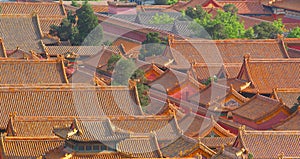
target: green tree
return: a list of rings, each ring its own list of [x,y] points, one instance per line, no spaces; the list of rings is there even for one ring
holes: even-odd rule
[[[283,34],[285,27],[286,26],[282,23],[282,19],[277,19],[279,20],[274,20],[272,24],[274,26],[279,30],[279,34]]]
[[[174,4],[178,2],[178,0],[168,0],[167,4],[170,5]]]
[[[254,38],[259,39],[272,39],[276,38],[278,34],[281,34],[281,30],[276,26],[271,23],[265,22],[261,22],[261,23],[256,25],[253,27],[254,33]]]
[[[157,12],[152,18],[153,19],[149,22],[152,24],[172,24],[174,21],[176,19],[171,17],[167,14],[163,14],[159,15]]]
[[[292,29],[289,33],[287,37],[290,38],[300,38],[300,27],[295,27],[297,28]]]
[[[81,6],[76,2],[78,1],[72,0],[71,1],[71,6],[77,7]]]
[[[192,24],[191,27],[196,36],[204,38],[208,38],[204,36],[206,30],[212,39],[217,39],[238,38],[243,38],[246,31],[245,31],[243,23],[240,22],[238,16],[235,14],[231,14],[231,12],[225,12],[221,10],[218,10],[217,15],[212,20],[209,15],[204,15],[204,18],[199,18],[196,16],[197,17]],[[189,14],[192,15],[193,17],[193,14]]]
[[[206,81],[202,82],[203,84],[207,86],[208,85],[213,81],[216,82],[217,81],[217,77],[214,75],[213,77],[209,77]]]
[[[202,22],[204,23],[200,25],[205,25],[206,23],[206,22],[210,21],[211,17],[211,14],[210,14],[203,10],[201,6],[200,5],[196,5],[194,8],[190,7],[188,7],[185,11],[185,15],[192,19],[196,19],[197,18],[201,20],[201,22]]]
[[[113,54],[108,61],[107,66],[107,71],[113,71],[116,64],[121,58],[121,55],[117,54]]]
[[[62,23],[58,26],[52,25],[49,33],[52,35],[57,36],[62,40],[70,40],[71,44],[74,45],[100,45],[100,43],[103,37],[103,33],[102,28],[99,24],[98,26],[98,20],[93,10],[89,4],[85,1],[81,8],[77,10],[75,15],[74,16],[72,12],[68,12],[67,17],[68,18],[63,19]],[[78,22],[77,20],[78,17]]]
[[[141,104],[141,106],[147,106],[149,103],[150,99],[148,95],[149,89],[150,87],[149,86],[144,84],[146,82],[145,73],[143,70],[139,69],[137,69],[133,74],[131,77],[131,79],[138,81],[137,83],[137,87],[139,99]]]
[[[63,41],[66,41],[71,39],[72,35],[72,29],[73,31],[72,27],[73,27],[71,22],[70,22],[68,18],[64,18],[59,26],[53,25],[50,26],[50,31],[48,32],[52,35],[57,36]]]
[[[223,10],[226,12],[230,12],[232,14],[237,14],[238,12],[238,8],[233,4],[227,4],[223,6]]]
[[[141,44],[143,44],[141,50],[140,49],[139,59],[143,60],[147,57],[153,56],[160,55],[162,54],[165,48],[165,45],[162,45],[162,44],[166,43],[159,38],[159,34],[156,32],[151,32],[146,35],[146,40]]]
[[[113,71],[113,77],[112,85],[128,85],[128,81],[131,76],[134,72],[133,72],[135,69],[135,64],[132,59],[125,59],[121,58],[116,64]]]
[[[93,10],[90,4],[87,3],[87,1],[85,1],[81,8],[77,10],[76,11],[76,15],[78,18],[77,26],[79,34],[76,37],[76,41],[74,41],[74,44],[77,45],[99,45],[103,37],[103,33],[102,28],[98,23],[98,19]]]
[[[248,28],[245,32],[244,36],[246,37],[244,38],[253,39],[254,37],[254,31],[252,27]]]

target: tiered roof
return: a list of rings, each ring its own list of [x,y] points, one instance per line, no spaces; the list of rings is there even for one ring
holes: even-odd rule
[[[190,63],[204,63],[208,64],[213,63],[225,64],[232,63],[241,63],[245,53],[250,53],[251,57],[258,58],[287,58],[288,55],[285,49],[282,41],[274,40],[175,40],[171,38],[169,41],[169,45],[163,54],[170,59],[174,59],[176,65],[183,66],[187,66],[187,61]]]
[[[158,144],[157,140],[155,136],[151,134],[150,136],[133,135],[126,139],[118,143],[117,146],[118,151],[119,151],[131,157],[132,158],[163,158],[162,153]]]
[[[300,11],[299,7],[300,9],[300,4],[293,0],[282,0],[280,1],[276,0],[276,1],[270,4],[269,5],[269,6],[277,8],[280,8],[293,11],[298,11],[298,12]]]
[[[73,52],[81,56],[90,56],[95,55],[102,51],[103,47],[101,46],[46,46],[46,52],[51,56],[63,55],[64,54],[67,52]]]
[[[6,50],[14,50],[18,47],[26,51],[28,51],[32,50],[38,53],[40,53],[44,52],[44,50],[42,44],[40,40],[43,36],[40,30],[37,16],[27,15],[1,15],[0,20],[0,37],[2,37],[5,43]],[[2,3],[0,3],[0,7]],[[2,10],[3,12],[3,7]]]
[[[55,135],[53,132],[53,128],[56,127],[62,127],[71,124],[75,117],[63,117],[43,116],[45,117],[37,116],[18,116],[12,115],[9,120],[6,130],[7,134],[7,136],[26,137],[54,137]]]
[[[300,146],[299,144],[300,140],[300,132],[298,131],[254,131],[241,129],[237,138],[234,144],[233,143],[233,147],[240,149],[244,148],[248,154],[252,154],[255,158],[278,158],[281,156],[285,158],[299,158],[300,156],[299,152]]]
[[[57,147],[59,147],[63,145],[64,144],[64,140],[62,140],[56,137],[11,137],[1,136],[1,143],[0,147],[1,157],[9,159],[20,158],[36,158],[43,155],[46,152]]]
[[[170,144],[164,146],[163,145],[161,150],[162,152],[164,157],[193,157],[201,155],[205,157],[210,158],[212,155],[217,154],[212,150],[207,147],[207,146],[200,142],[194,139],[187,137],[183,135]]]
[[[96,118],[81,118],[79,117],[78,119],[74,119],[70,126],[58,127],[54,128],[53,131],[56,135],[64,139],[76,141],[81,142],[100,142],[105,143],[110,145],[108,146],[114,146],[109,144],[111,142],[117,142],[126,138],[130,136],[127,132],[119,131],[119,129],[114,127],[113,126],[108,118],[104,117]]]
[[[282,100],[283,103],[290,108],[291,108],[296,105],[294,104],[297,103],[298,103],[297,98],[300,97],[300,88],[291,88],[287,89],[283,88],[277,88],[275,89],[274,90],[274,98],[278,100],[278,101]]]
[[[258,1],[226,1],[208,0],[192,0],[188,2],[180,2],[180,1],[176,4],[170,7],[169,9],[171,8],[178,11],[184,10],[188,8],[189,7],[194,7],[197,5],[199,5],[206,9],[214,8],[218,8],[222,9],[223,6],[227,4],[234,4],[238,9],[238,14],[271,14],[271,12],[270,11],[265,9],[262,4]]]
[[[227,63],[223,64],[213,63],[205,64],[207,63],[193,63],[191,68],[191,72],[194,78],[198,80],[199,81],[207,80],[210,77],[217,76],[215,77],[222,78],[235,78],[238,74],[240,70],[242,63]]]
[[[112,124],[116,127],[124,131],[128,131],[133,133],[144,134],[154,132],[157,134],[157,138],[159,142],[163,141],[167,141],[167,142],[175,139],[181,135],[181,131],[178,125],[176,117],[173,115],[171,116],[157,116],[133,117],[127,116],[129,117],[111,117],[110,119]]]
[[[14,59],[8,60],[0,60],[0,71],[1,73],[0,84],[26,84],[47,83],[68,83],[66,76],[62,59],[52,60],[20,60]]]
[[[237,109],[232,112],[233,114],[233,120],[240,123],[259,129],[267,129],[271,127],[272,125],[277,124],[281,120],[286,118],[286,117],[290,115],[289,108],[284,105],[284,104],[276,100],[260,95],[256,95],[247,102]],[[256,122],[255,123],[263,126],[257,126],[257,127],[252,124],[250,124],[246,121]],[[265,123],[268,123],[269,121],[270,123],[266,125]],[[274,118],[274,121],[272,121],[272,118]],[[277,118],[275,117],[278,116]]]
[[[224,137],[234,137],[234,135],[220,126],[213,118],[209,118],[192,113],[189,113],[179,121],[179,125],[182,130],[183,130],[184,134],[190,137],[204,137],[209,136],[215,137],[213,136]]]
[[[63,5],[59,3],[51,2],[41,2],[37,3],[33,2],[17,2],[19,3],[13,2],[2,2],[1,4],[0,2],[1,12],[3,14],[31,14],[34,12],[40,16],[43,17],[49,17],[49,16],[53,17],[57,16],[58,17],[66,16],[66,12]]]
[[[59,26],[61,24],[62,20],[65,17],[42,17],[44,18],[39,18],[40,26],[41,30],[43,34],[48,34],[50,30],[50,26],[53,25]]]
[[[298,59],[251,59],[249,55],[245,55],[245,59],[243,65],[239,74],[237,78],[244,81],[251,82],[251,86],[241,91],[252,93],[258,92],[264,94],[271,94],[275,88],[299,88],[299,84],[300,74],[299,70],[300,64],[300,60]]]
[[[10,112],[16,112],[21,116],[98,116],[105,115],[109,116],[114,115],[124,116],[129,115],[144,115],[139,104],[135,88],[119,87],[103,87],[83,85],[73,85],[47,86],[34,86],[12,87],[2,87],[0,94],[0,105],[4,108],[0,110],[1,115],[0,126],[2,128],[6,127]]]
[[[237,92],[240,90],[239,85],[236,86],[232,85],[229,87],[225,85],[228,83],[220,83],[212,82],[211,84],[204,89],[202,90],[198,93],[190,97],[189,100],[194,103],[201,106],[205,107],[209,107],[213,105],[213,103],[218,105],[222,105],[229,101],[228,97],[231,99],[230,95],[233,95],[235,100],[240,104],[245,102],[248,100],[240,94]]]

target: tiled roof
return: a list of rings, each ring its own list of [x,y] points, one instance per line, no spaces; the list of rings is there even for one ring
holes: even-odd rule
[[[115,46],[120,47],[118,46],[123,45],[122,49],[123,48],[124,48],[124,52],[127,54],[131,52],[138,51],[138,53],[141,46],[141,43],[130,39],[128,39],[124,37],[120,37],[118,38],[113,42],[113,46]]]
[[[0,20],[0,36],[4,40],[5,44],[6,50],[13,50],[17,48],[18,47],[26,51],[28,51],[32,50],[38,53],[40,53],[44,52],[41,41],[42,35],[39,28],[37,16],[25,15],[1,15]],[[0,7],[2,3],[0,3]]]
[[[289,112],[289,109],[284,105],[278,101],[261,95],[257,95],[253,97],[247,102],[237,109],[232,112],[233,114],[233,116],[238,116],[248,120],[256,122],[261,121],[267,117],[271,115],[275,112],[281,109],[283,109],[287,111],[285,112]]]
[[[274,130],[298,130],[299,132],[300,128],[300,123],[299,125],[300,117],[300,113],[299,109],[291,115],[286,119],[281,122],[273,127]]]
[[[1,115],[0,122],[0,127],[4,128],[8,121],[9,114],[16,111],[18,115],[23,116],[86,116],[117,115],[123,116],[130,115],[143,115],[140,105],[137,105],[137,99],[134,88],[130,89],[126,87],[95,87],[87,85],[79,85],[71,84],[73,85],[49,86],[35,86],[13,87],[7,87],[3,86],[0,93],[0,105],[3,109],[0,110]]]
[[[195,7],[197,5],[201,5],[207,2],[209,0],[191,0],[187,2],[180,1],[177,3],[171,6],[170,7],[169,9],[171,9],[171,8],[175,10],[179,11],[187,9],[189,7]]]
[[[151,134],[152,135],[145,136],[137,135],[133,135],[126,139],[118,143],[117,146],[118,151],[119,151],[133,158],[162,158],[162,154],[161,152],[155,136]]]
[[[300,148],[299,141],[300,143],[300,131],[256,131],[244,130],[240,130],[239,137],[238,135],[239,140],[236,141],[242,145],[240,146],[244,148],[248,151],[247,152],[252,154],[255,158],[277,158],[281,155],[282,155],[286,158],[299,158],[300,156],[299,150]]]
[[[291,48],[287,48],[289,49],[287,51],[291,59],[292,58],[300,58],[300,50],[295,49]]]
[[[95,55],[100,52],[102,51],[103,47],[101,46],[46,46],[46,52],[51,56],[61,55],[67,52],[73,52],[81,56],[90,56]]]
[[[106,151],[99,153],[80,153],[73,152],[75,153],[70,154],[64,151],[64,146],[61,146],[54,149],[52,149],[45,154],[45,159],[55,159],[59,158],[70,157],[70,159],[118,159],[125,158],[129,157],[121,153],[117,152],[110,151]]]
[[[275,2],[271,4],[271,6],[277,8],[281,8],[294,11],[298,11],[299,13],[300,9],[299,10],[300,6],[300,5],[298,1],[292,0],[284,0],[280,1],[275,1]]]
[[[234,87],[235,86],[231,86],[234,88],[231,88],[221,83],[212,82],[211,84],[204,89],[202,90],[198,93],[194,95],[189,98],[190,101],[196,104],[204,107],[208,107],[212,105],[210,104],[216,101],[219,101],[225,98],[228,94],[232,94],[237,97],[242,101],[244,100],[242,96],[238,94],[237,93]]]
[[[9,51],[6,52],[7,57],[12,58],[21,59],[42,60],[42,57],[34,52],[33,51],[29,51],[29,52],[23,50],[18,47],[15,50]]]
[[[45,33],[49,33],[50,30],[50,26],[53,25],[59,26],[61,24],[63,17],[42,17],[44,18],[39,18],[40,25],[42,32],[42,33],[47,34]]]
[[[236,138],[237,137],[202,137],[204,138],[200,138],[199,141],[208,147],[212,149],[220,148],[223,145],[229,145],[231,146],[234,142]]]
[[[148,83],[154,89],[155,89],[159,90],[163,92],[167,92],[184,81],[186,79],[187,75],[178,71],[172,69],[168,69],[155,80]]]
[[[75,117],[63,117],[43,116],[45,117],[39,116],[14,116],[10,118],[7,128],[6,133],[7,131],[7,136],[26,137],[47,137],[54,136],[56,135],[52,132],[54,127],[62,127],[71,124]]]
[[[225,78],[233,78],[237,77],[238,74],[242,65],[242,63],[229,63],[221,64],[207,63],[209,64],[203,63],[193,63],[191,69],[192,75],[199,81],[207,80],[209,77],[213,77],[214,75],[218,77],[221,78],[221,73],[223,73]]]
[[[64,70],[64,66],[62,61],[60,59],[56,60],[43,60],[39,61],[35,60],[36,61],[30,60],[19,60],[15,59],[15,60],[11,59],[13,60],[0,60],[0,71],[1,73],[0,84],[24,84],[47,83],[68,83]]]
[[[0,40],[0,57],[7,57],[6,51],[3,40],[2,39],[1,37]]]
[[[224,2],[220,1],[219,4],[223,6],[227,4],[233,4],[237,7],[238,11],[238,14],[272,14],[270,10],[265,9],[262,4],[258,1],[236,1]]]
[[[161,148],[164,157],[181,157],[192,156],[189,154],[193,154],[198,151],[196,150],[202,149],[206,149],[206,152],[209,152],[210,155],[213,155],[215,152],[206,147],[200,145],[202,144],[196,140],[183,135],[170,144],[163,146],[162,149]]]
[[[293,59],[251,59],[248,55],[245,58],[241,71],[238,76],[238,79],[242,79],[251,82],[251,86],[241,91],[253,93],[258,92],[260,93],[271,94],[275,88],[300,88],[300,74],[299,70],[300,66],[300,60],[295,58]]]
[[[31,14],[34,12],[36,12],[39,16],[43,17],[56,16],[66,16],[66,11],[65,11],[63,6],[59,3],[49,2],[41,2],[37,3],[31,2],[17,2],[19,3],[13,2],[1,2],[0,5],[2,14]]]
[[[276,88],[278,89],[274,89],[274,93],[275,99],[280,100],[282,100],[283,103],[290,108],[291,108],[296,104],[294,103],[298,103],[297,99],[300,95],[300,88],[292,88],[288,89],[282,88]]]
[[[48,137],[44,138],[34,137],[0,137],[2,138],[1,147],[3,150],[3,156],[1,156],[1,157],[9,159],[22,158],[36,158],[43,155],[46,152],[50,150],[63,145],[64,144],[64,140],[59,139],[55,137],[55,138]]]
[[[147,133],[156,132],[158,141],[169,141],[175,139],[180,135],[180,131],[181,131],[178,126],[177,120],[175,117],[169,116],[152,116],[148,117],[146,116],[144,117],[115,117],[117,118],[112,117],[110,118],[111,122],[115,127],[124,131],[127,131],[140,134],[144,134]]]
[[[168,46],[163,55],[169,58],[175,60],[176,65],[187,66],[187,61],[190,63],[218,63],[222,64],[233,63],[241,63],[245,54],[245,53],[249,53],[253,58],[284,58],[288,57],[287,53],[281,41],[273,40],[191,40],[175,40],[169,39],[169,48]]]
[[[109,9],[108,5],[91,5],[91,6],[94,11],[95,12],[102,13],[106,13],[110,10]]]
[[[253,17],[242,15],[238,15],[239,18],[242,23],[243,21],[245,29],[247,29],[261,23],[262,22],[272,23],[270,21],[259,19],[255,17]]]
[[[214,121],[214,119],[209,118],[199,115],[193,113],[189,113],[180,120],[179,123],[180,128],[181,128],[186,136],[193,137],[204,137],[208,135],[212,132],[221,137],[225,136],[228,137],[233,137],[235,136],[228,131],[223,128],[218,124]]]
[[[88,118],[80,117],[76,119],[69,125],[71,126],[58,127],[54,128],[53,131],[56,135],[64,139],[79,141],[86,142],[100,142],[108,144],[112,146],[110,142],[113,141],[113,142],[117,142],[126,138],[129,137],[129,133],[123,132],[124,131],[119,131],[118,128],[113,127],[113,126],[108,118],[102,117],[104,118]],[[70,132],[74,132],[74,133],[70,135]]]
[[[94,83],[93,78],[94,80],[94,72],[97,70],[88,70],[84,68],[78,68],[68,79],[69,82],[72,83],[85,83],[93,85]]]

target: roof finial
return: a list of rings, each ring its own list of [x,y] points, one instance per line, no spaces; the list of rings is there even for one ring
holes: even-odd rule
[[[248,53],[244,55],[244,61],[247,61],[248,62],[250,58],[250,54]]]

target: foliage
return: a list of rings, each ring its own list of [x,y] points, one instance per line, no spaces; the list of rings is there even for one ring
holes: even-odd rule
[[[137,86],[138,94],[141,105],[143,107],[148,105],[150,101],[150,99],[148,95],[149,90],[149,86],[146,85],[142,83],[138,83]]]
[[[248,154],[248,159],[253,159],[254,157],[255,156],[251,153]]]
[[[233,4],[227,4],[223,6],[223,10],[226,12],[230,12],[232,14],[237,14],[238,12],[238,8]]]
[[[117,54],[113,54],[108,61],[107,66],[107,71],[113,71],[116,64],[121,58],[121,55]]]
[[[79,34],[77,37],[76,41],[78,45],[82,44],[84,41],[84,45],[99,45],[103,37],[102,28],[98,23],[98,19],[96,15],[94,15],[94,12],[90,4],[86,3],[88,2],[86,0],[85,2],[80,9],[76,10],[76,14],[78,18],[77,26],[79,33]]]
[[[147,106],[149,103],[150,99],[148,95],[149,90],[149,86],[145,85],[144,83],[146,82],[145,73],[143,70],[139,69],[137,69],[133,74],[131,77],[131,79],[136,79],[134,80],[138,81],[137,86],[138,94],[141,105],[142,106]]]
[[[178,0],[168,0],[167,4],[170,5],[174,4],[178,2]]]
[[[151,32],[146,35],[146,40],[141,44],[143,44],[141,50],[140,49],[139,59],[143,60],[147,57],[153,56],[160,55],[162,54],[165,48],[165,45],[162,45],[162,44],[166,43],[159,38],[159,34],[156,32]]]
[[[300,27],[297,27],[295,28],[289,32],[288,36],[286,37],[291,38],[300,38]]]
[[[104,41],[103,44],[103,45],[108,46],[112,46],[113,44],[111,41],[107,40],[108,41]]]
[[[231,14],[231,12],[226,12],[219,10],[218,11],[216,16],[212,20],[211,15],[210,15],[206,13],[200,13],[199,15],[195,15],[198,9],[197,9],[193,11],[186,11],[186,15],[189,15],[195,18],[193,22],[190,27],[193,31],[197,37],[205,38],[209,38],[207,36],[203,36],[209,34],[212,39],[217,39],[238,38],[244,38],[245,36],[245,31],[243,23],[240,23],[239,20],[238,16],[235,14]],[[198,12],[206,12],[202,10]]]
[[[192,19],[197,19],[197,18],[201,20],[201,22],[202,22],[204,23],[200,25],[205,25],[208,20],[209,22],[211,18],[211,14],[210,14],[203,10],[201,6],[200,5],[196,5],[194,8],[190,7],[189,7],[185,10],[185,14],[183,15],[185,15]]]
[[[59,26],[53,25],[50,26],[50,31],[48,32],[52,35],[60,37],[60,38],[62,41],[66,41],[72,38],[73,34],[72,33],[72,24],[66,17],[65,20],[64,18]]]
[[[282,34],[284,31],[285,27],[283,23],[282,24],[282,19],[277,19],[279,20],[274,20],[272,24],[274,26],[279,30],[279,34]]]
[[[207,86],[208,85],[213,81],[216,82],[217,81],[217,77],[215,76],[211,77],[209,77],[206,81],[202,82],[203,84]]]
[[[253,39],[254,37],[254,31],[252,27],[248,28],[245,32],[244,36],[246,37],[244,38]]]
[[[128,85],[128,81],[132,74],[133,74],[133,70],[135,70],[135,64],[132,59],[124,59],[122,58],[118,60],[114,68],[113,73],[113,78],[112,85]]]
[[[52,25],[49,33],[52,35],[57,36],[62,40],[70,40],[71,44],[74,45],[99,45],[103,37],[103,33],[102,28],[98,23],[98,19],[97,18],[94,14],[94,12],[90,5],[89,5],[87,1],[85,1],[80,9],[76,10],[76,14],[74,15],[73,16],[72,12],[68,12],[67,18],[63,19],[62,23],[58,26]],[[77,20],[78,17],[78,22]]]
[[[168,4],[168,0],[154,0],[154,3],[157,5],[164,5]]]
[[[174,21],[176,19],[171,17],[167,14],[163,14],[159,15],[157,12],[152,18],[153,19],[149,22],[152,24],[172,24]]]
[[[78,7],[80,6],[77,1],[73,0],[71,0],[71,6]]]
[[[272,39],[276,38],[278,34],[282,33],[280,29],[276,26],[271,23],[264,22],[260,22],[262,23],[258,24],[253,27],[254,33],[254,38],[259,39]]]

